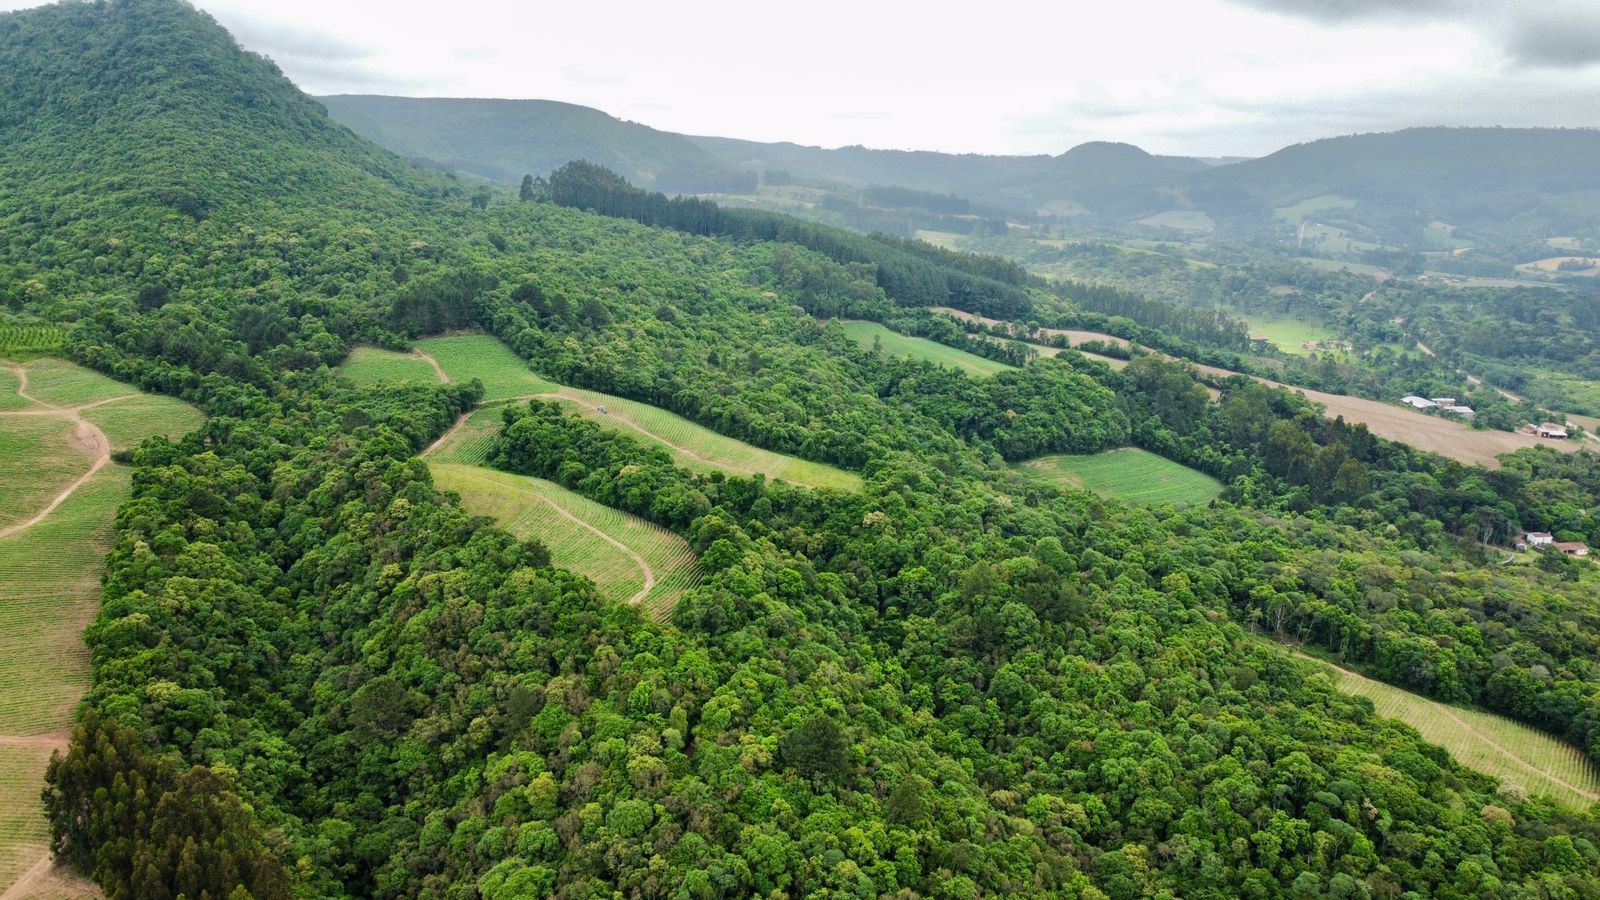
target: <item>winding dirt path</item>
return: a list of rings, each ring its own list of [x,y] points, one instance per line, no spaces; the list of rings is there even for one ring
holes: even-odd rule
[[[81,416],[82,411],[126,399],[135,395],[123,395],[69,408],[55,407],[26,394],[26,369],[8,367],[19,379],[18,396],[28,401],[45,407],[45,409],[0,412],[0,417],[53,417],[65,419],[75,426],[73,447],[94,457],[90,468],[55,497],[37,514],[28,520],[0,529],[0,538],[8,537],[21,532],[41,522],[110,462],[110,442],[101,429]]]
[[[442,384],[451,384],[451,380],[436,358],[420,349],[414,348],[410,355],[415,358],[425,361],[430,364]]]
[[[641,571],[644,577],[643,587],[627,601],[631,605],[638,605],[655,586],[656,576],[651,566],[636,552],[600,529],[577,517],[548,498],[535,493],[539,500],[547,505],[564,518],[595,535],[616,548],[632,559]]]

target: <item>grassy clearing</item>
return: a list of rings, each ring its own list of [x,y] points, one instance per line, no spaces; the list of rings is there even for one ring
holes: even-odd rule
[[[527,363],[497,339],[488,335],[461,335],[423,340],[418,343],[418,349],[434,358],[452,382],[465,382],[477,377],[485,387],[484,401],[489,402],[533,395],[557,390],[560,386],[535,374]]]
[[[94,371],[65,360],[53,358],[41,358],[26,364],[28,383],[27,393],[40,402],[54,406],[69,407],[137,393],[137,389]]]
[[[870,348],[878,341],[888,354],[926,360],[942,366],[953,367],[972,375],[982,377],[1013,369],[1014,367],[937,343],[929,339],[903,335],[875,322],[850,320],[842,322],[845,332],[864,348]]]
[[[458,493],[469,513],[491,517],[518,537],[539,539],[550,551],[553,563],[592,579],[604,595],[618,602],[636,603],[650,615],[664,619],[683,592],[694,586],[699,578],[696,558],[687,542],[665,529],[587,499],[552,482],[470,466],[435,463],[431,466],[438,487]]]
[[[1338,335],[1326,326],[1289,316],[1253,314],[1244,316],[1252,335],[1263,335],[1283,352],[1298,355],[1310,355],[1313,351],[1303,346],[1307,343],[1336,340]]]
[[[1530,794],[1546,795],[1575,808],[1584,809],[1600,797],[1600,773],[1582,751],[1535,729],[1482,710],[1439,703],[1304,654],[1294,654],[1324,666],[1340,690],[1371,699],[1378,714],[1399,720],[1416,729],[1424,739],[1446,748],[1462,764],[1522,787]]]
[[[1138,220],[1136,224],[1160,228],[1169,228],[1189,232],[1205,232],[1214,229],[1216,223],[1208,214],[1199,210],[1191,210],[1171,209]]]
[[[66,419],[53,417],[14,417],[0,420],[0,459],[7,463],[0,467],[0,529],[28,519],[48,504],[50,500],[90,468],[93,458],[75,447],[76,426]]]
[[[1021,463],[1019,467],[1058,484],[1091,491],[1105,497],[1149,505],[1165,503],[1184,504],[1200,504],[1208,502],[1222,492],[1223,485],[1214,478],[1138,448],[1122,448],[1091,455],[1051,455]]]
[[[367,387],[382,382],[403,382],[428,385],[438,384],[438,379],[433,368],[426,360],[414,355],[372,347],[355,347],[340,367],[340,372],[360,386]]]
[[[1275,219],[1296,224],[1305,219],[1325,212],[1353,208],[1357,201],[1334,194],[1326,194],[1307,199],[1293,205],[1273,210]]]
[[[534,375],[525,362],[492,336],[472,335],[432,339],[419,343],[419,349],[436,359],[453,383],[477,378],[485,384],[487,409],[472,413],[467,422],[429,455],[432,460],[481,466],[501,416],[495,405],[530,397],[559,402],[566,408],[605,427],[666,449],[678,464],[693,471],[710,472],[716,470],[745,475],[758,474],[807,486],[855,490],[862,485],[858,475],[838,468],[763,449],[719,433],[658,407],[600,392],[562,386]]]
[[[38,800],[51,750],[33,747],[0,747],[0,893],[4,891],[30,869],[42,855],[48,852],[49,830]],[[34,802],[12,802],[22,800],[31,790]]]
[[[141,394],[85,410],[81,414],[105,433],[113,452],[137,448],[146,438],[159,434],[175,439],[199,428],[204,422],[204,416],[193,406],[171,397],[156,395]]]

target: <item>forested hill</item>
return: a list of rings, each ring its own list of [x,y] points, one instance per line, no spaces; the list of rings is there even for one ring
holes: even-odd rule
[[[401,155],[446,169],[516,184],[527,174],[544,175],[572,160],[586,160],[618,172],[637,183],[670,193],[740,192],[754,185],[754,174],[737,171],[683,136],[614,118],[598,110],[572,104],[541,100],[413,98],[364,95],[339,95],[319,98],[333,118],[361,135]]]
[[[956,897],[1594,896],[1600,892],[1600,827],[1593,817],[1470,770],[1261,638],[1305,641],[1411,689],[1512,714],[1594,753],[1600,746],[1600,632],[1582,564],[1552,553],[1539,565],[1484,567],[1473,536],[1528,525],[1590,529],[1600,478],[1589,455],[1530,454],[1494,474],[1410,452],[1240,378],[1214,403],[1189,371],[1147,355],[1118,370],[1069,351],[1047,359],[998,338],[971,344],[1017,355],[984,378],[861,345],[823,312],[833,307],[928,324],[926,310],[897,309],[878,280],[879,262],[1008,285],[1004,264],[888,241],[889,256],[839,261],[783,233],[676,230],[486,191],[413,167],[334,124],[264,61],[241,51],[214,21],[177,0],[111,0],[0,14],[0,299],[7,315],[61,324],[74,358],[143,388],[184,396],[209,415],[198,434],[148,441],[132,456],[132,498],[116,516],[99,615],[85,634],[93,675],[68,752],[52,763],[44,803],[60,860],[94,877],[109,897]],[[437,490],[420,452],[484,397],[483,383],[351,382],[334,369],[357,344],[404,351],[418,335],[461,328],[487,331],[552,381],[653,405],[764,449],[854,470],[862,487],[840,492],[675,465],[673,455],[545,402],[506,409],[490,460],[671,530],[693,549],[701,578],[663,623],[645,617]],[[1024,476],[1006,463],[1053,453],[1087,454],[1135,443],[1227,479],[1226,494],[1209,506],[1137,508]],[[707,210],[627,188],[591,166],[576,181],[644,217]],[[0,668],[0,690],[28,691],[27,673]]]

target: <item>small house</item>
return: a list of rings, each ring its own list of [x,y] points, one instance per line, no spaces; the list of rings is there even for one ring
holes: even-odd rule
[[[1551,546],[1556,550],[1570,556],[1579,557],[1587,557],[1590,552],[1590,548],[1585,544],[1581,542],[1554,542]]]
[[[1554,537],[1552,533],[1544,532],[1529,532],[1524,535],[1524,541],[1529,547],[1536,548],[1553,545],[1554,541]]]
[[[1401,401],[1418,409],[1426,409],[1438,406],[1433,400],[1414,395],[1409,395],[1402,398]]]
[[[1473,418],[1476,412],[1470,407],[1463,405],[1442,405],[1441,410],[1446,412],[1466,418]]]
[[[1458,401],[1457,398],[1449,397],[1435,397],[1430,399],[1434,405],[1447,407],[1457,405]]]
[[[1568,433],[1565,428],[1554,423],[1545,422],[1535,428],[1535,433],[1538,437],[1557,440],[1563,440],[1568,438]]]

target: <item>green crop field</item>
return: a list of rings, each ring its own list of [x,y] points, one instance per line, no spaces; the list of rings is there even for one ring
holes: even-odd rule
[[[75,425],[66,419],[54,417],[18,417],[0,418],[0,459],[7,462],[0,470],[0,529],[31,518],[56,495],[89,469],[93,461],[91,456],[75,448]]]
[[[33,324],[29,325],[15,324],[0,324],[0,356],[19,357],[59,350],[65,341],[65,330],[59,326]]]
[[[550,551],[553,564],[589,577],[605,595],[616,601],[636,603],[651,616],[664,619],[682,594],[698,581],[697,561],[690,546],[679,536],[643,520],[589,500],[554,483],[535,478],[465,465],[430,463],[436,484],[442,490],[457,492],[469,513],[489,516],[518,537],[539,539]]]
[[[1334,194],[1326,194],[1307,199],[1291,206],[1275,209],[1274,218],[1294,224],[1298,223],[1304,219],[1325,212],[1352,208],[1357,201]]]
[[[477,378],[485,384],[487,409],[476,412],[428,455],[432,461],[482,465],[491,439],[499,427],[500,412],[492,405],[534,397],[555,402],[608,428],[665,448],[679,466],[701,472],[721,471],[744,475],[760,475],[806,486],[856,490],[862,485],[858,475],[832,466],[766,450],[726,436],[658,407],[595,391],[564,387],[533,374],[527,364],[492,336],[474,335],[432,339],[421,342],[418,348],[438,361],[453,383]]]
[[[942,366],[953,367],[975,376],[987,376],[1015,368],[1008,365],[953,348],[928,339],[903,335],[875,322],[855,320],[841,320],[845,332],[864,348],[870,348],[879,341],[884,352],[894,355],[926,360]]]
[[[477,377],[485,387],[484,402],[491,402],[556,391],[560,385],[537,376],[530,368],[528,363],[492,335],[463,335],[422,340],[417,348],[436,360],[452,382],[464,382]]]
[[[132,387],[60,359],[35,359],[24,366],[0,365],[0,530],[17,529],[0,537],[0,885],[10,884],[44,855],[48,838],[39,799],[47,759],[71,725],[73,709],[89,685],[89,659],[81,634],[98,610],[101,574],[117,509],[131,493],[131,472],[125,467],[108,463],[77,484],[108,451],[129,448],[156,432],[177,436],[198,426],[203,419],[195,409],[174,399],[140,394]],[[27,378],[26,397],[20,395],[21,371]],[[47,509],[41,520],[25,525]]]
[[[1205,212],[1198,210],[1171,209],[1138,220],[1137,224],[1153,227],[1161,227],[1190,232],[1204,232],[1212,230],[1215,226],[1214,220]]]
[[[1337,340],[1337,334],[1325,326],[1303,319],[1282,315],[1250,314],[1242,316],[1247,321],[1251,335],[1263,335],[1283,352],[1296,355],[1306,355],[1315,352],[1304,347],[1305,343]]]
[[[1340,690],[1371,699],[1378,714],[1399,720],[1416,729],[1427,740],[1446,748],[1460,763],[1521,787],[1530,794],[1545,795],[1582,810],[1600,798],[1600,774],[1581,750],[1513,720],[1477,709],[1443,704],[1335,666],[1321,659],[1295,653],[1326,668]]]
[[[1223,485],[1216,479],[1138,448],[1120,448],[1093,455],[1054,455],[1042,457],[1019,464],[1020,468],[1062,485],[1088,490],[1106,497],[1150,505],[1165,503],[1204,504],[1221,493]]]
[[[381,382],[408,382],[422,384],[438,384],[438,378],[431,364],[419,356],[372,347],[355,347],[339,368],[340,372],[360,386],[369,386]]]

